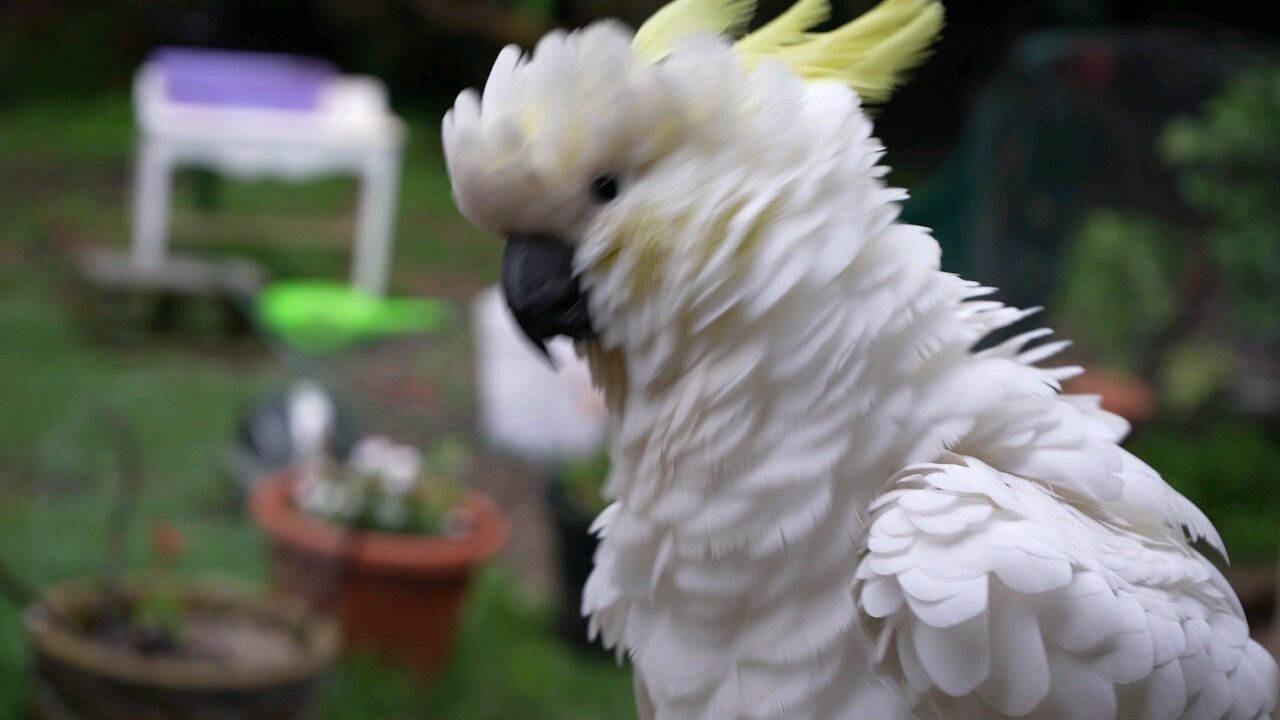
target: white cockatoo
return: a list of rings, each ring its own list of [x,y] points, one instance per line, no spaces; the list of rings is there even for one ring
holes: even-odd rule
[[[1220,573],[1190,543],[1201,539],[1221,553],[1221,541],[1206,516],[1117,443],[1128,428],[1091,397],[1059,394],[1070,368],[1041,366],[1063,343],[1034,343],[1048,331],[1031,332],[977,352],[979,340],[1029,314],[983,298],[990,290],[940,270],[938,245],[926,229],[898,222],[902,191],[888,187],[864,101],[880,101],[927,51],[943,20],[935,0],[890,0],[832,33],[810,32],[829,16],[826,0],[802,0],[776,20],[736,41],[752,13],[751,0],[676,0],[634,32],[612,21],[546,36],[531,54],[509,46],[498,57],[482,94],[463,92],[443,123],[445,149],[457,204],[471,221],[506,240],[502,287],[521,327],[537,344],[557,334],[575,338],[607,398],[613,427],[607,509],[595,523],[602,540],[583,602],[594,632],[633,660],[640,715],[665,720],[971,718],[1102,719],[1263,718],[1275,707],[1278,679],[1272,657],[1252,641],[1238,600]]]

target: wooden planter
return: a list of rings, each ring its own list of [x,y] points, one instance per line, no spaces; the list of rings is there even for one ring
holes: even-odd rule
[[[57,587],[47,592],[43,603],[26,609],[24,620],[27,639],[33,656],[33,693],[38,717],[47,720],[299,720],[312,717],[320,679],[339,654],[340,641],[336,623],[310,615],[295,603],[267,598],[224,583],[192,585],[181,590],[187,615],[230,619],[247,628],[246,633],[271,632],[295,644],[290,651],[272,659],[235,664],[161,654],[147,655],[110,646],[87,631],[101,616],[104,601],[98,584],[86,582]],[[121,588],[126,597],[137,597],[146,586],[138,584]]]
[[[270,539],[273,583],[278,589],[298,594],[316,605],[334,605],[349,645],[405,662],[424,677],[442,667],[451,649],[473,567],[493,556],[503,547],[509,535],[509,523],[490,498],[480,493],[470,493],[463,504],[475,522],[470,533],[460,538],[415,536],[350,530],[303,515],[292,505],[292,476],[283,473],[263,480],[253,491],[250,504],[253,517]]]

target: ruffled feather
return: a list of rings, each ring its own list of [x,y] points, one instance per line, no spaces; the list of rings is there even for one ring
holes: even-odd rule
[[[1043,720],[1141,718],[1259,718],[1269,716],[1276,704],[1276,665],[1248,636],[1242,613],[1209,564],[1175,538],[1163,541],[1139,534],[1100,506],[1075,506],[1060,502],[1045,485],[1001,472],[972,457],[953,456],[944,463],[914,467],[897,478],[894,491],[875,506],[869,538],[896,538],[896,543],[870,542],[856,577],[860,606],[882,637],[880,645],[896,650],[879,659],[880,670],[917,694],[918,709],[931,717],[1029,717]],[[937,612],[943,604],[964,608],[964,612]],[[936,535],[947,519],[945,542]],[[972,506],[990,509],[973,514]]]

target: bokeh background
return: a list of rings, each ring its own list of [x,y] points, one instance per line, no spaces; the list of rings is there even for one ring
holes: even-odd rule
[[[321,375],[366,426],[424,447],[445,436],[469,448],[465,483],[492,494],[515,528],[506,552],[476,574],[448,665],[429,680],[359,652],[343,660],[324,686],[320,714],[324,718],[620,718],[632,713],[629,673],[610,658],[565,641],[561,619],[570,531],[553,522],[567,496],[588,512],[603,469],[598,460],[539,464],[488,447],[475,432],[476,382],[468,303],[497,277],[500,245],[469,227],[453,208],[438,139],[440,118],[460,89],[481,83],[498,48],[512,41],[529,47],[546,30],[613,16],[637,24],[659,4],[616,0],[65,0],[0,2],[0,561],[34,588],[100,573],[119,473],[101,407],[123,417],[139,441],[143,479],[137,522],[125,534],[127,566],[142,574],[156,564],[155,522],[178,529],[185,548],[174,572],[195,577],[215,573],[264,584],[269,574],[266,541],[245,512],[227,456],[247,411],[301,375]],[[937,53],[875,118],[895,182],[912,190],[905,217],[936,229],[948,268],[1000,289],[1008,303],[1047,307],[1040,319],[1077,342],[1067,354],[1090,369],[1078,389],[1097,392],[1136,424],[1129,446],[1210,513],[1233,555],[1231,574],[1261,635],[1269,630],[1280,535],[1280,47],[1280,17],[1264,4],[1235,1],[1044,0],[1025,3],[953,3]],[[74,263],[85,248],[126,249],[136,128],[131,100],[132,75],[155,48],[174,45],[303,53],[382,80],[409,133],[399,191],[391,294],[442,300],[450,320],[419,337],[353,345],[326,355],[286,351],[254,325],[226,333],[217,309],[184,302],[181,328],[168,327],[163,293],[139,292],[122,314],[103,314],[99,292]],[[312,183],[238,182],[187,169],[176,177],[171,235],[174,250],[203,258],[243,258],[278,279],[346,278],[356,204],[355,181],[338,178]],[[26,718],[32,699],[19,607],[0,598],[0,718]],[[835,16],[847,20],[872,5],[866,0],[839,0]],[[788,3],[763,0],[762,16],[772,16]]]

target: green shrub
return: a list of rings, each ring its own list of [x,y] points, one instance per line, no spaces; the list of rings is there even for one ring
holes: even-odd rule
[[[1266,558],[1274,555],[1280,542],[1280,484],[1276,477],[1280,462],[1280,443],[1263,427],[1241,421],[1221,421],[1201,431],[1185,428],[1154,427],[1136,438],[1132,451],[1162,474],[1166,480],[1204,510],[1217,527],[1233,560]]]

